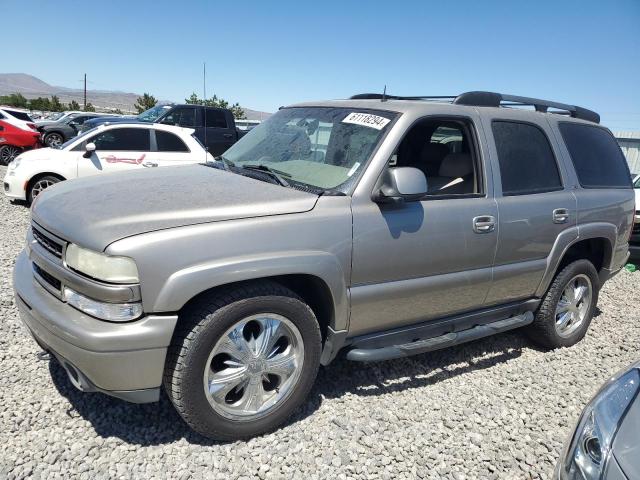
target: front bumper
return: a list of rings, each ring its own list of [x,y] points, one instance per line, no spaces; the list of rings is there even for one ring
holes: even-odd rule
[[[7,171],[3,180],[3,188],[4,194],[8,197],[12,199],[21,200],[26,200],[26,193],[24,187],[24,183],[19,178],[14,175],[10,175],[11,171]]]
[[[158,401],[167,349],[171,339],[177,319],[177,315],[149,315],[133,322],[113,323],[95,319],[71,307],[43,288],[34,277],[32,263],[24,250],[16,261],[13,278],[16,303],[22,320],[40,346],[54,355],[66,370],[73,384],[82,391],[98,391],[136,403]]]

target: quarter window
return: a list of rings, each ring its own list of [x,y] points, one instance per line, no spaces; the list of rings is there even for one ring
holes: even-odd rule
[[[188,148],[182,140],[176,135],[169,132],[159,130],[155,130],[156,136],[157,148],[159,152],[189,152]]]
[[[541,129],[533,125],[522,123],[506,121],[493,121],[492,126],[500,168],[503,196],[540,193],[562,189],[562,183],[556,161],[550,144],[546,136]]]
[[[576,171],[581,186],[588,188],[629,188],[631,184],[628,166],[619,146],[612,135],[605,129],[598,127],[574,123],[562,122],[559,127]]]
[[[149,130],[145,128],[122,128],[118,129],[113,129],[100,133],[92,140],[95,144],[98,151],[150,151],[150,145]]]

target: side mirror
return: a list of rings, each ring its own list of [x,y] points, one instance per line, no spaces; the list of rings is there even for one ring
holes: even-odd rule
[[[384,175],[380,186],[376,191],[374,195],[373,200],[378,203],[391,203],[408,202],[420,200],[427,192],[427,181],[423,172],[417,168],[411,167],[396,167],[392,168],[388,168]]]
[[[95,143],[91,142],[89,143],[87,143],[85,147],[85,152],[83,155],[84,158],[90,158],[93,152],[95,152],[96,148],[96,147]]]

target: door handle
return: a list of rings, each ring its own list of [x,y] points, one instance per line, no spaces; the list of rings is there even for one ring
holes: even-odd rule
[[[147,162],[142,163],[143,167],[151,168],[152,167],[158,167],[158,163],[149,161],[145,161]]]
[[[474,232],[480,234],[485,233],[489,233],[495,230],[495,226],[496,222],[494,216],[486,215],[481,216],[473,217],[473,228]]]
[[[222,135],[226,138],[231,138],[233,135],[231,133],[227,133]]]
[[[565,208],[561,208],[553,210],[553,222],[557,224],[561,224],[567,222],[569,218],[569,210]]]

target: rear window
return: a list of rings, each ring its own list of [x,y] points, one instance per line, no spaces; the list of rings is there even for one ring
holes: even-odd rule
[[[16,118],[24,121],[31,122],[33,121],[29,115],[30,114],[28,114],[24,112],[11,110],[6,109],[5,111]]]
[[[156,130],[155,133],[156,134],[157,148],[159,152],[189,152],[188,148],[182,140],[176,135],[172,133],[160,130]]]
[[[529,124],[507,121],[493,121],[492,126],[499,163],[501,176],[503,195],[520,195],[547,192],[562,189],[562,184],[556,161],[550,144],[546,136],[539,127]]]
[[[629,188],[631,184],[630,174],[626,161],[618,144],[612,135],[604,128],[574,123],[562,122],[559,126],[562,136],[569,152],[581,186],[587,188]]]
[[[228,128],[226,119],[225,114],[222,110],[217,110],[208,108],[205,109],[206,127],[215,128]]]

